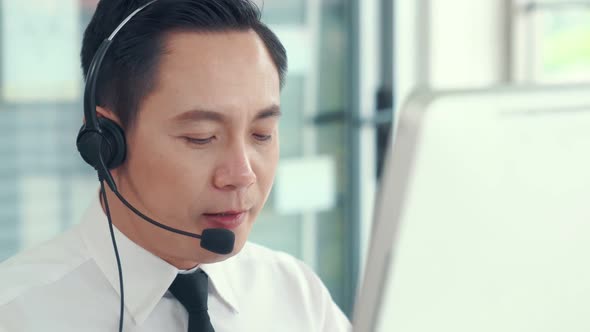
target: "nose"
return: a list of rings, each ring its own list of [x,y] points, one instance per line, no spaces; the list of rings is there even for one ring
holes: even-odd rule
[[[257,181],[256,175],[253,171],[250,158],[244,146],[236,146],[225,153],[221,165],[216,169],[213,181],[216,188],[224,190],[237,190],[247,188]]]

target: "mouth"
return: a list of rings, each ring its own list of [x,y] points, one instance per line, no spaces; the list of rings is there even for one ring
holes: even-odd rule
[[[248,210],[244,210],[240,211],[226,211],[214,213],[204,213],[203,215],[207,223],[207,228],[215,228],[234,229],[241,225],[245,221]]]

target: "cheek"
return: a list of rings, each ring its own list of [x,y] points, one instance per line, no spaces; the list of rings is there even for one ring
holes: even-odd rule
[[[137,139],[131,150],[130,167],[133,171],[132,176],[138,185],[148,184],[149,188],[141,188],[146,192],[151,192],[152,199],[159,199],[162,203],[176,205],[187,200],[195,200],[195,195],[199,195],[206,186],[209,172],[207,168],[208,162],[188,149],[180,142],[170,137],[154,137],[150,135],[144,135]]]
[[[187,195],[187,198],[194,198],[188,193],[202,190],[206,188],[210,178],[212,161],[210,160],[210,156],[194,151],[187,147],[185,143],[175,139],[170,139],[165,143],[160,143],[158,151],[158,156],[154,163],[154,167],[158,168],[157,172],[161,173],[165,173],[165,177],[169,179],[172,189],[181,190]]]
[[[279,157],[279,152],[278,141],[274,146],[263,154],[261,156],[257,162],[254,171],[257,177],[259,185],[266,196],[269,193],[273,183],[278,163]]]
[[[135,145],[138,147],[137,152],[138,157],[137,159],[142,163],[134,165],[138,168],[142,168],[145,175],[151,177],[150,181],[156,181],[158,182],[171,180],[176,177],[184,164],[179,162],[178,157],[179,153],[174,146],[162,139],[157,139],[147,136],[140,143]]]

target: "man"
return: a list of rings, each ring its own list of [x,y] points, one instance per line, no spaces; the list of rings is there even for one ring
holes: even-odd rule
[[[236,235],[233,252],[223,255],[200,247],[199,239],[166,231],[147,222],[133,212],[107,187],[103,200],[98,195],[79,224],[51,241],[8,260],[0,266],[0,331],[117,331],[121,317],[123,331],[147,332],[152,331],[188,332],[203,331],[344,331],[349,329],[349,322],[332,300],[326,288],[311,270],[294,258],[247,242],[250,231],[270,192],[279,156],[278,127],[280,112],[280,91],[287,67],[285,50],[276,36],[261,22],[259,10],[248,0],[159,0],[150,4],[145,0],[101,0],[85,33],[81,55],[84,74],[88,75],[90,63],[100,45],[130,13],[145,5],[116,35],[100,69],[96,94],[98,116],[118,124],[124,130],[126,153],[123,163],[110,171],[119,192],[137,210],[170,227],[197,234],[209,228],[228,228]],[[108,211],[112,220],[121,266],[117,266],[109,231]]]

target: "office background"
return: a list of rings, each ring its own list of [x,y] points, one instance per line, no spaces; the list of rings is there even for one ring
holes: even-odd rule
[[[428,0],[267,0],[262,3],[264,21],[276,32],[287,47],[290,63],[287,83],[282,93],[281,160],[275,188],[252,233],[253,241],[293,254],[312,266],[329,288],[336,302],[350,315],[369,234],[374,193],[379,178],[380,166],[395,110],[415,87],[457,88],[512,83],[560,83],[589,80],[590,68],[590,6],[585,1]],[[82,121],[82,76],[78,57],[83,30],[91,17],[98,0],[1,0],[0,5],[0,262],[19,251],[48,239],[77,222],[99,187],[93,171],[82,162],[75,148],[75,138]]]

